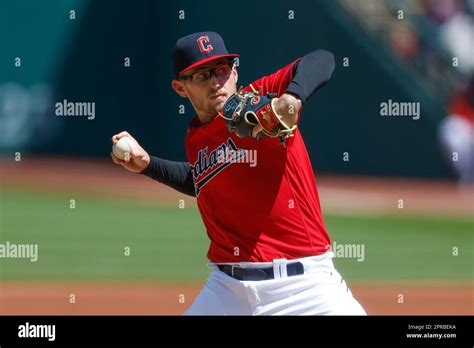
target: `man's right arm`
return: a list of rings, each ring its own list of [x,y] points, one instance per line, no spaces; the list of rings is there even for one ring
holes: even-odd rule
[[[116,157],[112,151],[111,156],[114,163],[122,166],[129,171],[136,173],[142,174],[160,182],[180,192],[191,196],[195,196],[195,192],[191,166],[186,162],[182,162],[170,161],[151,156],[141,146],[134,137],[130,135],[126,130],[117,134],[112,137],[112,143],[115,145],[121,138],[126,137],[130,138],[132,145],[132,150],[127,158],[123,160]]]
[[[191,196],[195,196],[194,182],[193,180],[191,166],[186,162],[181,162],[171,161],[152,156],[150,156],[150,162],[147,168],[140,173],[157,181],[171,187],[180,192]]]

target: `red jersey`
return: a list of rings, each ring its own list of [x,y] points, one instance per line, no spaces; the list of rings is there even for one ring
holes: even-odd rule
[[[293,136],[287,139],[285,147],[280,144],[278,138],[263,137],[260,141],[250,137],[240,138],[229,132],[222,117],[217,116],[210,122],[202,125],[196,116],[190,123],[186,139],[186,152],[192,169],[199,209],[211,243],[208,253],[208,260],[217,263],[249,261],[254,262],[268,262],[278,258],[291,259],[318,255],[327,251],[331,243],[323,222],[315,178],[307,151],[301,135],[297,128]],[[264,94],[271,91],[279,96],[284,93],[292,79],[292,68],[296,61],[274,73],[252,82],[244,91],[260,90]],[[225,157],[226,153],[233,154],[233,157]]]

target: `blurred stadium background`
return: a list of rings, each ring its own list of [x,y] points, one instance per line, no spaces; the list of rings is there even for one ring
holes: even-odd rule
[[[171,51],[177,38],[195,31],[212,30],[222,33],[229,51],[240,53],[239,80],[244,85],[285,65],[315,48],[325,48],[335,53],[337,64],[332,80],[305,105],[300,126],[317,175],[320,197],[329,234],[338,244],[364,244],[366,253],[363,263],[353,258],[335,259],[336,266],[370,314],[473,314],[474,150],[474,1],[440,0],[369,0],[260,1],[246,7],[206,0],[161,3],[157,1],[8,0],[0,2],[0,243],[39,243],[39,261],[0,259],[0,314],[180,314],[189,305],[209,273],[206,267],[207,237],[194,201],[144,177],[126,172],[109,161],[111,135],[123,130],[129,131],[153,156],[185,161],[184,138],[188,121],[193,117],[192,107],[171,90]],[[380,104],[389,100],[421,103],[421,118],[380,117]],[[95,118],[55,116],[55,104],[64,100],[96,103]],[[71,198],[77,203],[75,209],[70,209]],[[124,256],[124,248],[130,248],[130,256]]]

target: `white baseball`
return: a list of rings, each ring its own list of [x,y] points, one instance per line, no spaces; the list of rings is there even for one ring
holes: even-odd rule
[[[114,145],[112,150],[114,155],[119,159],[128,161],[130,158],[130,153],[133,149],[134,143],[133,145],[133,140],[128,137],[123,137],[117,141]]]

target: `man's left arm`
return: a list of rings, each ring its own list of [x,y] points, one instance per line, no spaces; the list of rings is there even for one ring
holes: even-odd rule
[[[274,106],[277,113],[282,116],[284,121],[290,125],[297,124],[299,111],[304,103],[310,98],[313,93],[325,85],[330,79],[335,67],[334,55],[330,52],[322,49],[318,49],[306,55],[293,66],[293,78],[289,84],[284,94],[279,97]]]

